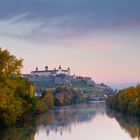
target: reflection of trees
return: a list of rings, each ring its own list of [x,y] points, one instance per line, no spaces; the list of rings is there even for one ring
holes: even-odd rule
[[[34,140],[34,136],[37,130],[41,129],[42,128],[46,130],[47,135],[49,135],[49,131],[53,131],[62,135],[64,131],[71,131],[71,127],[72,125],[76,125],[80,123],[85,123],[91,121],[93,117],[94,118],[96,114],[104,114],[105,112],[104,107],[104,103],[96,103],[94,104],[80,104],[72,106],[60,107],[53,110],[52,110],[46,114],[42,114],[33,118],[31,117],[30,116],[30,120],[26,121],[22,126],[15,127],[6,129],[7,130],[0,130],[0,140]]]
[[[138,140],[140,139],[140,122],[139,118],[132,116],[125,115],[119,112],[114,111],[107,109],[106,111],[107,115],[111,118],[115,118],[123,129],[128,133],[129,133],[129,135],[133,138],[138,138]]]
[[[34,140],[35,130],[34,123],[32,120],[31,122],[27,122],[22,125],[24,126],[19,126],[6,129],[2,130],[0,130],[0,140]]]
[[[104,103],[97,103],[93,104],[80,104],[72,106],[63,107],[61,108],[57,108],[53,111],[51,111],[44,116],[42,115],[40,116],[40,120],[44,122],[40,124],[44,124],[41,126],[45,128],[43,129],[46,129],[47,135],[48,135],[50,131],[55,131],[57,133],[58,131],[61,135],[63,132],[64,131],[71,131],[71,125],[76,125],[80,123],[85,123],[92,120],[92,119],[97,113],[104,114],[105,112],[104,107]]]

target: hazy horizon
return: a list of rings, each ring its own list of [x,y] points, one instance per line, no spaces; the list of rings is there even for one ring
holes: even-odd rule
[[[0,5],[0,45],[3,49],[7,49],[19,58],[24,58],[24,67],[22,70],[23,73],[29,73],[37,66],[43,70],[46,64],[52,69],[60,65],[65,69],[69,66],[71,69],[73,74],[92,77],[97,82],[104,82],[111,85],[125,83],[138,83],[140,80],[140,65],[138,61],[140,58],[140,11],[140,0],[122,0],[73,0],[69,1],[65,0],[17,0],[1,0]]]

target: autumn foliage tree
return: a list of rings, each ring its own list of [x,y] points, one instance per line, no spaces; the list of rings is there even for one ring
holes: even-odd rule
[[[9,54],[11,53],[6,50],[2,50],[0,47],[0,81],[3,81],[7,79],[8,78],[9,78],[14,74],[20,74],[20,71],[22,67],[22,63],[23,59],[18,59],[13,55]]]
[[[18,59],[13,55],[9,54],[11,53],[6,50],[2,50],[0,47],[0,125],[12,125],[16,123],[20,118],[22,118],[24,113],[28,110],[27,105],[31,110],[33,107],[33,100],[34,88],[32,84],[33,83],[28,82],[27,80],[20,77],[20,71],[22,67],[22,59]]]
[[[130,87],[119,91],[118,94],[117,94],[114,96],[108,98],[106,102],[107,106],[114,109],[118,110],[124,113],[127,113],[132,115],[136,115],[140,116],[140,85],[135,86],[137,87]]]

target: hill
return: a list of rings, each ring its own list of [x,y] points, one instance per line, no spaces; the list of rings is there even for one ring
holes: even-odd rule
[[[74,76],[70,76],[62,74],[59,74],[61,75],[39,77],[34,77],[28,76],[29,81],[33,82],[36,88],[36,90],[37,96],[41,94],[43,92],[41,91],[46,91],[50,89],[54,89],[58,87],[64,87],[64,86],[73,88],[75,90],[79,90],[90,100],[103,100],[107,97],[105,96],[109,96],[113,94],[114,94],[112,89],[108,86],[102,83],[103,84],[97,84],[89,77]]]

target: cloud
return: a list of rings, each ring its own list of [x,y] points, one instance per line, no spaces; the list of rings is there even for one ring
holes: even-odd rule
[[[47,42],[55,40],[79,38],[80,37],[91,33],[97,30],[110,28],[115,27],[121,27],[125,28],[126,26],[131,27],[136,26],[140,26],[140,1],[138,0],[133,1],[131,0],[100,0],[70,0],[72,1],[66,0],[23,0],[1,0],[0,5],[0,35],[13,37],[20,38],[33,41]]]

